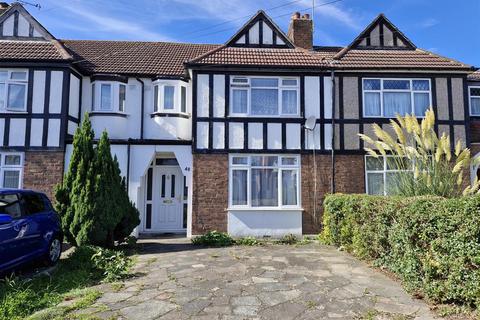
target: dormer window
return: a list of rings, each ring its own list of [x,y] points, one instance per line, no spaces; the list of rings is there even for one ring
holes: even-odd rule
[[[26,111],[26,102],[28,79],[28,72],[25,70],[20,70],[16,69],[10,70],[0,69],[0,110],[13,111]]]
[[[105,81],[95,81],[92,85],[92,110],[96,112],[125,112],[126,106],[126,84],[121,83],[117,82]]]
[[[154,88],[153,92],[154,94],[153,101],[154,113],[187,113],[186,100],[186,86],[179,86],[172,83],[162,82],[154,82]]]

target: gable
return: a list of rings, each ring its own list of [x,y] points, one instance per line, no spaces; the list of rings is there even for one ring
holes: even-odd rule
[[[29,40],[27,39],[42,40],[51,40],[55,38],[32,16],[18,3],[13,3],[0,17],[0,39],[22,39]]]
[[[357,49],[366,48],[399,49],[415,49],[415,45],[395,26],[382,14],[380,14],[354,41],[349,47],[352,49],[359,48]]]
[[[285,34],[281,30],[265,13],[266,12],[260,10],[257,14],[248,21],[231,39],[227,41],[226,46],[245,47],[262,47],[293,48],[294,46]]]

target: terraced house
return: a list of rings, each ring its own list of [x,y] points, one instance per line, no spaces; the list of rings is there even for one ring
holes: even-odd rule
[[[396,171],[381,160],[371,159],[365,155],[358,133],[372,133],[372,123],[386,124],[396,114],[414,113],[420,118],[431,105],[437,114],[436,130],[450,134],[452,142],[459,139],[480,152],[480,120],[480,78],[469,65],[420,49],[381,13],[346,47],[317,46],[312,43],[312,21],[308,15],[293,14],[287,35],[261,10],[224,44],[214,45],[158,42],[64,40],[54,37],[18,3],[8,5],[2,2],[0,9],[0,187],[34,188],[52,195],[52,187],[61,180],[72,150],[72,137],[85,113],[89,114],[97,139],[103,130],[107,130],[112,141],[112,151],[118,157],[122,173],[127,178],[129,195],[139,209],[141,217],[138,233],[186,232],[188,236],[216,229],[236,235],[279,236],[287,233],[308,234],[320,231],[322,198],[329,192],[384,194],[388,192],[389,178]]]

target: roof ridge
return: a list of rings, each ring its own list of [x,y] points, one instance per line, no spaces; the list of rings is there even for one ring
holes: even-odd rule
[[[64,42],[108,42],[129,43],[140,43],[157,44],[161,43],[162,44],[177,44],[184,45],[213,46],[220,46],[223,44],[201,43],[182,42],[164,41],[154,41],[132,40],[119,40],[113,39],[115,40],[93,39],[58,39],[59,41]]]
[[[195,58],[185,61],[185,64],[189,64],[197,62],[202,59],[203,59],[208,56],[215,53],[216,52],[227,47],[226,43],[218,47],[208,51],[205,53]]]

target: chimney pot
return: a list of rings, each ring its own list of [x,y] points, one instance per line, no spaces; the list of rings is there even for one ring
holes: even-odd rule
[[[310,50],[313,48],[313,24],[309,14],[305,14],[301,17],[299,12],[295,12],[292,16],[289,27],[288,34],[289,39],[293,42],[295,46]]]

